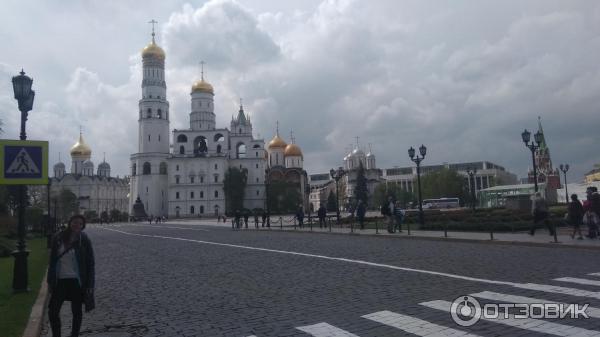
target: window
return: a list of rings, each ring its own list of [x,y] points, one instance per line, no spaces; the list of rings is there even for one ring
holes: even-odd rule
[[[148,108],[147,111],[147,118],[151,118],[152,116],[152,112],[151,108]]]
[[[190,182],[193,183],[194,183],[195,179],[195,177],[194,176],[190,176]]]
[[[159,168],[159,174],[164,175],[168,174],[167,173],[167,164],[165,162],[161,162]]]
[[[175,194],[176,199],[179,199],[179,192],[176,192],[176,196]]]
[[[161,138],[160,133],[158,136],[158,140],[160,143]]]
[[[183,154],[181,155],[185,154],[185,149],[183,145],[181,145],[179,149],[179,154]]]
[[[217,146],[216,151],[217,153],[221,153],[222,148],[220,144],[218,145]]]
[[[151,174],[151,166],[149,162],[145,162],[143,165],[143,175],[147,175]]]
[[[218,164],[215,164],[214,167],[215,170],[219,169],[218,168]]]
[[[195,155],[199,155],[203,156],[207,151],[207,145],[206,138],[202,136],[199,136],[194,139],[193,149]]]
[[[218,175],[214,175],[214,182],[217,183],[218,181]]]
[[[190,206],[190,214],[194,214],[195,210],[194,206]]]
[[[256,180],[257,184],[259,182],[259,178],[257,176]]]
[[[176,165],[176,171],[179,171],[179,165]]]
[[[257,162],[255,166],[258,170],[259,166],[258,163]]]
[[[255,152],[255,156],[258,157],[258,152]]]
[[[190,199],[194,199],[194,191],[191,191],[190,194]]]
[[[177,142],[182,143],[188,142],[187,141],[187,136],[183,134],[181,134],[177,136]]]
[[[246,158],[246,148],[245,144],[240,142],[240,143],[237,144],[236,149],[236,158]]]
[[[176,185],[177,184],[181,183],[180,182],[180,177],[179,176],[175,176]]]
[[[204,181],[204,176],[200,176],[200,183],[203,183]]]
[[[260,191],[258,189],[256,192],[257,197],[258,196],[260,195]]]
[[[200,207],[200,214],[203,214],[204,212],[204,207],[202,204]]]
[[[215,190],[214,194],[215,198],[218,198],[219,194],[217,190]]]
[[[150,135],[148,135],[148,141],[150,141]]]
[[[199,196],[201,199],[204,198],[204,194],[203,191],[200,191],[200,196]]]
[[[157,116],[160,120],[162,117],[162,111],[163,110],[159,109],[157,111]]]
[[[242,129],[240,127],[239,132],[240,133],[242,133]]]
[[[136,174],[136,170],[137,166],[136,163],[133,163],[132,168],[132,176],[135,176]]]

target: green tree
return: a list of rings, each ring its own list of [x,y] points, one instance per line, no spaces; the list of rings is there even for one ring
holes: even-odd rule
[[[470,200],[465,178],[453,170],[443,168],[443,169],[431,172],[421,177],[423,199],[433,198],[454,197],[460,198],[461,203]]]
[[[385,184],[387,183],[379,183],[375,188],[373,196],[373,205],[377,207],[381,206],[385,202],[389,199],[387,198],[391,196],[395,201],[399,201],[402,207],[408,208],[409,203],[416,201],[415,195],[412,193],[401,188],[400,185],[393,183]]]
[[[90,222],[96,221],[98,217],[97,212],[94,210],[88,210],[84,211],[84,214],[83,214],[87,221]]]
[[[242,210],[244,207],[243,202],[245,194],[245,190],[247,185],[248,170],[246,168],[240,169],[236,167],[229,167],[225,174],[224,183],[226,206],[226,210],[230,215],[236,210]]]
[[[110,212],[110,221],[119,221],[121,217],[121,212],[117,209],[112,209]]]
[[[366,203],[366,205],[369,205],[368,198],[369,198],[367,184],[367,179],[365,175],[365,170],[363,166],[362,161],[360,161],[358,171],[357,169],[356,186],[354,192],[355,202],[357,203],[359,199]]]
[[[269,203],[269,208],[272,213],[282,213],[295,212],[298,206],[302,201],[301,196],[296,184],[279,181],[273,181],[268,185]]]
[[[337,202],[335,193],[332,191],[330,191],[330,192],[327,199],[327,203],[326,207],[328,212],[335,212],[337,209]]]
[[[63,189],[53,198],[51,198],[53,203],[56,203],[57,209],[57,218],[61,219],[64,223],[71,216],[78,213],[79,209],[79,203],[77,197],[73,192],[68,189]]]

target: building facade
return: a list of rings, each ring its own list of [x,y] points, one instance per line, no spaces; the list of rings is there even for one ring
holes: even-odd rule
[[[141,199],[147,215],[177,217],[215,216],[225,211],[225,199],[224,182],[225,174],[230,167],[236,167],[247,170],[247,183],[244,200],[244,207],[250,209],[264,207],[265,197],[265,172],[266,166],[264,141],[253,137],[252,123],[241,105],[236,118],[232,118],[229,128],[217,128],[215,120],[214,103],[214,88],[205,80],[203,76],[191,86],[191,104],[189,116],[189,129],[172,130],[172,143],[169,139],[169,103],[166,96],[166,84],[164,68],[166,54],[156,43],[153,32],[151,43],[142,50],[143,69],[142,96],[139,102],[138,137],[138,152],[131,155],[131,191],[128,206],[131,210],[137,197]]]
[[[70,151],[71,159],[70,173],[67,173],[65,164],[60,161],[54,165],[54,176],[50,180],[51,195],[58,195],[63,189],[68,190],[76,195],[79,205],[79,210],[82,214],[88,211],[95,211],[99,217],[104,211],[108,213],[115,209],[121,212],[129,212],[128,205],[129,182],[128,178],[111,177],[111,169],[109,164],[104,160],[98,166],[96,173],[94,173],[94,164],[91,160],[92,150],[84,140],[81,132],[79,138]]]

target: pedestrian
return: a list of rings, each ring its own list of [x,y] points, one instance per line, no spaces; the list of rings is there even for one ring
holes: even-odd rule
[[[571,236],[574,240],[576,232],[579,233],[578,240],[583,240],[582,232],[581,231],[581,227],[583,220],[584,211],[582,205],[578,199],[577,194],[571,194],[571,201],[568,207],[567,220],[573,227],[573,231]]]
[[[248,228],[249,212],[246,210],[245,209],[243,217],[244,219],[245,228],[247,229]]]
[[[393,227],[393,218],[392,213],[394,205],[391,195],[388,199],[388,201],[384,201],[380,209],[381,214],[383,215],[387,222],[387,229],[388,233],[393,233],[394,228]]]
[[[150,215],[149,219],[148,217],[149,223],[150,224],[152,224],[153,215]]]
[[[235,228],[237,228],[239,229],[241,225],[241,216],[240,211],[236,209],[234,213],[234,218]]]
[[[323,204],[321,204],[317,212],[318,217],[319,221],[319,228],[323,228],[328,226],[326,226],[326,222],[325,220],[327,215],[327,211]]]
[[[404,216],[404,211],[401,206],[399,200],[395,205],[394,209],[393,214],[395,218],[395,222],[394,231],[396,230],[397,227],[398,232],[402,232],[402,224]]]
[[[258,212],[256,209],[254,212],[254,218],[255,228],[258,229],[259,225],[259,221]]]
[[[61,337],[61,329],[60,310],[64,301],[71,301],[72,320],[71,337],[79,336],[82,320],[82,305],[86,302],[86,312],[94,308],[91,306],[95,281],[95,266],[94,255],[91,240],[83,231],[87,220],[81,215],[76,215],[70,218],[67,228],[56,235],[52,241],[47,276],[47,280],[50,296],[48,316],[53,337]]]
[[[533,223],[529,234],[533,236],[534,235],[539,223],[542,222],[545,224],[549,231],[550,235],[554,235],[554,230],[551,225],[549,219],[549,215],[548,206],[546,200],[542,196],[540,192],[535,192],[532,198],[532,207]]]
[[[298,209],[296,213],[296,217],[298,221],[299,227],[302,228],[303,226],[304,213],[302,205],[299,205]]]
[[[263,208],[262,215],[262,220],[261,227],[264,227],[265,225],[266,220],[267,216],[267,214],[265,210]]]
[[[358,220],[360,227],[361,230],[364,230],[364,223],[366,211],[366,207],[364,202],[361,200],[359,200],[357,204],[356,211],[357,220]]]
[[[588,189],[588,201],[587,205],[584,205],[584,208],[587,208],[584,218],[584,222],[588,227],[588,237],[592,239],[597,238],[599,234],[598,229],[600,225],[600,193],[599,195],[597,189],[594,185]]]

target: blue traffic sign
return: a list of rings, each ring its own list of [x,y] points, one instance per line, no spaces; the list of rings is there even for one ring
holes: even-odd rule
[[[48,142],[44,141],[28,141],[0,140],[0,184],[47,184],[48,180]]]

